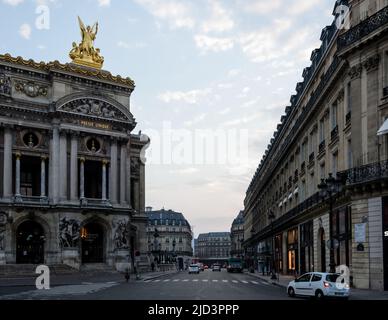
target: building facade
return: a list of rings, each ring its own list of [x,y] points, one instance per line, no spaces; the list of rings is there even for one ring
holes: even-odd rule
[[[321,34],[322,46],[311,53],[311,66],[303,70],[303,82],[296,84],[296,93],[291,99],[246,193],[244,214],[245,222],[244,248],[260,266],[260,252],[266,252],[271,258],[269,268],[274,271],[286,274],[299,274],[310,271],[329,271],[331,265],[349,267],[351,285],[357,288],[388,290],[388,202],[387,177],[388,141],[385,121],[388,117],[388,2],[383,0],[365,0],[351,1],[337,0],[335,4],[333,14],[335,18],[332,25],[325,27]],[[350,14],[345,17],[339,14],[348,8]],[[322,189],[329,184],[331,189]]]
[[[197,241],[198,246],[197,249],[197,257],[199,260],[201,262],[209,264],[216,263],[223,263],[227,262],[230,257],[231,247],[231,234],[228,232],[213,232],[205,234],[199,234]]]
[[[230,253],[231,257],[238,258],[243,258],[244,254],[243,246],[242,246],[244,239],[244,222],[243,211],[240,211],[238,215],[234,220],[231,227],[231,231],[230,235],[231,239],[231,251]]]
[[[176,262],[177,259],[186,262],[193,256],[192,242],[193,238],[192,230],[189,222],[187,221],[182,213],[169,210],[154,210],[150,207],[146,207],[146,213],[148,220],[147,232],[148,246],[148,251],[158,257],[160,263],[169,263]]]
[[[6,55],[0,55],[0,257],[0,264],[66,264],[79,269],[82,264],[101,263],[119,269],[140,253],[140,257],[147,255],[145,201],[145,169],[143,156],[144,148],[150,143],[147,136],[132,133],[137,123],[130,111],[130,97],[135,87],[134,82],[128,78],[117,77],[106,71],[73,63],[62,64],[57,61],[45,64]]]

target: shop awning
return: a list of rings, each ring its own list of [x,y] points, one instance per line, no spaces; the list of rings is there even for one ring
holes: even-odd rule
[[[378,131],[377,135],[380,136],[388,134],[388,120],[387,118],[381,127]]]

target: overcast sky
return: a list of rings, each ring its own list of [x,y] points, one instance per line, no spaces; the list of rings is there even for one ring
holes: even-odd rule
[[[137,86],[132,98],[131,110],[138,122],[137,128],[152,138],[153,143],[147,152],[148,158],[146,173],[146,205],[159,209],[163,207],[182,212],[193,226],[195,234],[213,231],[229,231],[231,223],[243,205],[246,189],[292,95],[305,67],[310,65],[310,52],[321,44],[319,40],[322,28],[332,23],[334,0],[76,0],[0,0],[0,25],[3,36],[0,45],[0,52],[35,60],[70,62],[68,55],[73,43],[81,41],[77,19],[78,14],[89,26],[98,20],[100,28],[95,44],[105,58],[104,69],[113,73],[131,77]],[[227,149],[222,148],[226,140]],[[200,139],[203,134],[208,140]],[[216,141],[212,148],[211,141]]]

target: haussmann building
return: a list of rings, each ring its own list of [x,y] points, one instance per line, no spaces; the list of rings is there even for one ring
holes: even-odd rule
[[[118,269],[136,260],[147,260],[147,238],[146,233],[147,217],[144,212],[145,196],[144,167],[143,150],[150,142],[146,136],[132,133],[137,125],[130,109],[130,98],[135,86],[131,79],[113,75],[101,69],[103,61],[99,49],[95,49],[92,43],[84,41],[78,46],[74,43],[70,56],[73,62],[64,64],[57,62],[36,62],[7,54],[0,56],[0,260],[0,264],[62,264],[77,268],[89,264],[101,264]],[[97,30],[86,28],[80,20],[81,32],[95,32],[94,37]]]
[[[322,45],[311,53],[311,65],[303,70],[303,81],[296,84],[296,92],[291,99],[246,193],[244,216],[244,246],[246,255],[253,259],[255,268],[261,272],[268,269],[277,273],[295,275],[313,271],[329,271],[333,267],[344,266],[349,267],[351,284],[356,288],[383,290],[388,290],[388,102],[388,1],[376,0],[343,1],[339,0],[334,3],[334,24],[324,27],[320,36]]]

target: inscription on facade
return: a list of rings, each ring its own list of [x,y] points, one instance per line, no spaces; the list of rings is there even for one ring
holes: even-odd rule
[[[108,124],[106,124],[90,121],[82,120],[79,122],[81,126],[94,128],[108,130],[112,130],[112,126]]]

